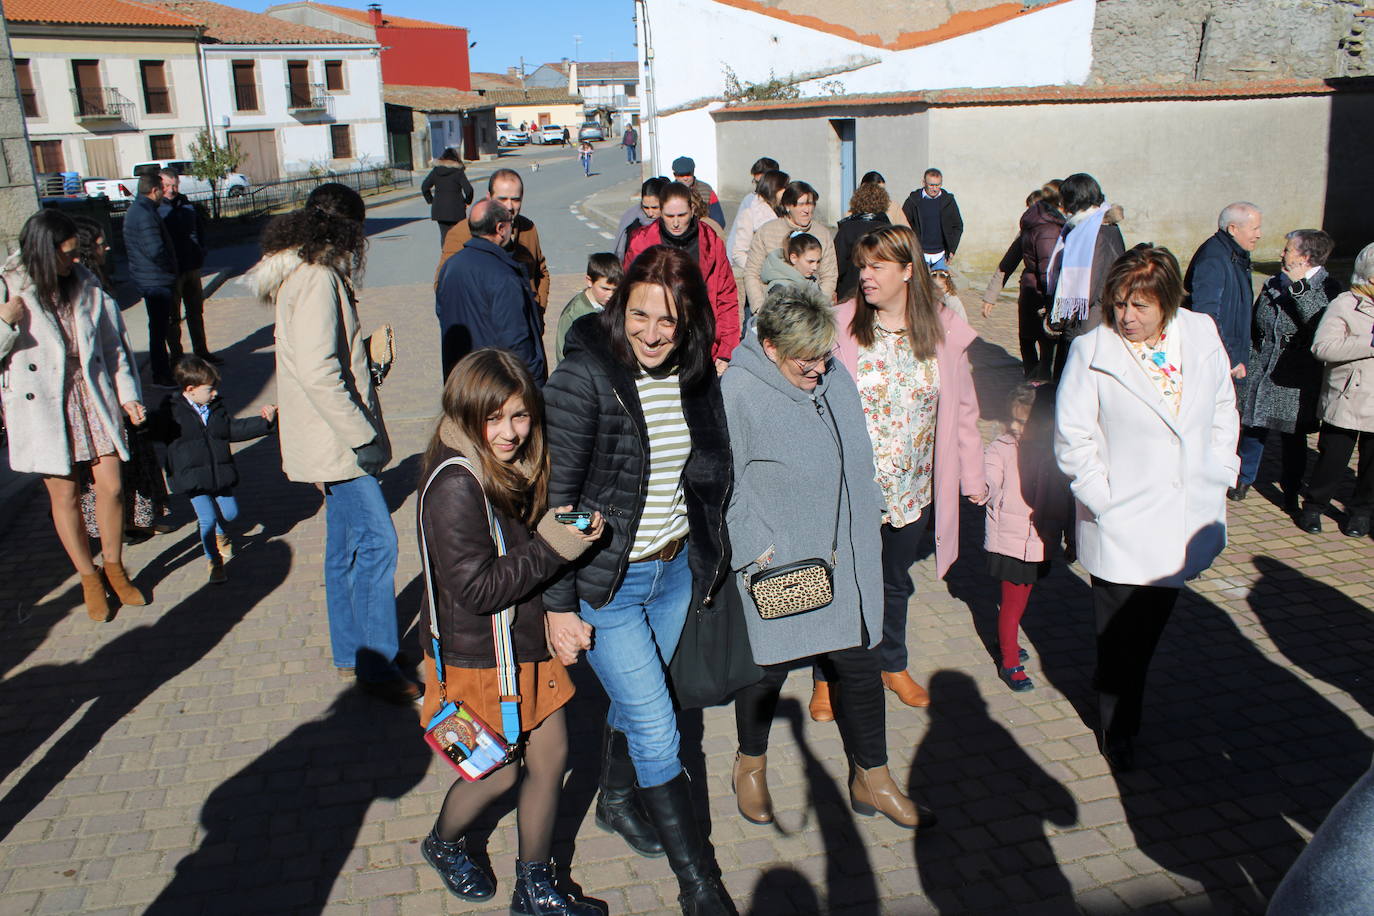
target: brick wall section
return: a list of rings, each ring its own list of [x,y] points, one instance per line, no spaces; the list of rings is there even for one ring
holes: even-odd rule
[[[1089,81],[1098,84],[1123,84],[1141,80],[1166,83],[1205,80],[1316,78],[1360,75],[1370,71],[1363,53],[1363,34],[1371,20],[1359,16],[1366,4],[1361,0],[1099,0],[1094,29],[1094,67]]]

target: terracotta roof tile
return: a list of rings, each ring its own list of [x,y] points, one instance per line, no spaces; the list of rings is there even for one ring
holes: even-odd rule
[[[864,23],[883,22],[880,34],[861,34],[850,25],[834,22],[824,16],[841,15],[850,20],[855,7],[851,4],[836,4],[827,0],[713,0],[718,3],[777,19],[871,46],[894,50],[905,50],[931,44],[974,32],[1069,1],[1053,0],[1033,6],[1007,0],[941,0],[937,3],[919,3],[908,0],[875,4],[873,10],[865,9]],[[925,22],[937,10],[950,14],[934,28],[907,29],[903,26]]]
[[[533,87],[524,90],[518,89],[494,89],[481,91],[484,97],[498,105],[551,104],[583,104],[581,96],[567,94],[566,89]]]
[[[159,8],[126,0],[87,0],[77,3],[66,0],[4,0],[4,19],[13,22],[31,22],[77,24],[171,27],[192,27],[199,25],[199,21]]]
[[[726,116],[735,113],[868,105],[924,105],[932,107],[1071,103],[1187,99],[1195,100],[1323,95],[1337,92],[1342,86],[1374,88],[1368,81],[1348,80],[1285,79],[1267,81],[1207,82],[1102,86],[1049,86],[973,89],[956,89],[811,97],[789,100],[772,100],[731,104],[714,113]]]
[[[146,4],[204,24],[206,39],[215,42],[229,44],[351,44],[366,45],[375,44],[373,40],[285,21],[274,17],[243,10],[206,0],[146,0]]]
[[[465,111],[494,107],[495,103],[479,94],[449,88],[387,84],[383,90],[384,102],[391,104],[403,106],[426,112],[444,112]]]
[[[630,61],[591,61],[578,63],[578,79],[638,79],[638,61]]]
[[[416,29],[439,29],[444,30],[462,28],[457,26],[411,18],[387,15],[383,9],[382,27]],[[367,10],[314,2],[307,0],[307,4],[365,25],[371,25],[371,20]]]
[[[520,78],[499,73],[471,71],[470,78],[472,87],[476,90],[509,89],[518,89],[522,86]]]

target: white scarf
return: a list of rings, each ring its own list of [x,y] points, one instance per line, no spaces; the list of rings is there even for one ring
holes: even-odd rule
[[[1092,269],[1097,238],[1110,205],[1105,202],[1099,206],[1077,213],[1067,221],[1056,243],[1047,273],[1047,285],[1054,290],[1054,302],[1050,315],[1051,322],[1072,323],[1088,318],[1091,302]]]

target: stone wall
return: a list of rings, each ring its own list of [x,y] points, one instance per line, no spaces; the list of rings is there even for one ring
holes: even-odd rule
[[[6,254],[16,249],[19,232],[25,221],[38,207],[32,164],[24,120],[18,99],[16,78],[7,30],[4,21],[0,18],[0,242]]]
[[[1371,72],[1364,54],[1364,29],[1374,21],[1356,16],[1367,4],[1362,0],[1098,0],[1094,27],[1092,84],[1105,85],[1141,82],[1163,83],[1355,76]]]

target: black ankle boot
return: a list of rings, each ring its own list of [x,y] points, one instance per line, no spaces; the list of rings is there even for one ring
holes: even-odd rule
[[[602,910],[597,906],[579,901],[557,889],[555,882],[555,867],[553,861],[527,862],[516,860],[516,881],[510,908],[512,916],[601,916]]]
[[[701,832],[692,803],[687,775],[683,771],[667,784],[638,790],[651,822],[656,830],[680,887],[679,902],[683,916],[737,916],[737,911],[719,878],[718,868]]]
[[[422,855],[440,875],[450,892],[459,898],[471,901],[485,901],[494,895],[496,888],[494,876],[475,863],[468,855],[464,836],[452,842],[442,840],[437,833],[437,829],[432,829],[421,845]]]
[[[648,857],[661,857],[664,853],[663,846],[645,817],[635,795],[635,769],[629,754],[627,736],[607,725],[603,727],[602,762],[595,820],[600,829],[619,834],[639,854]]]

